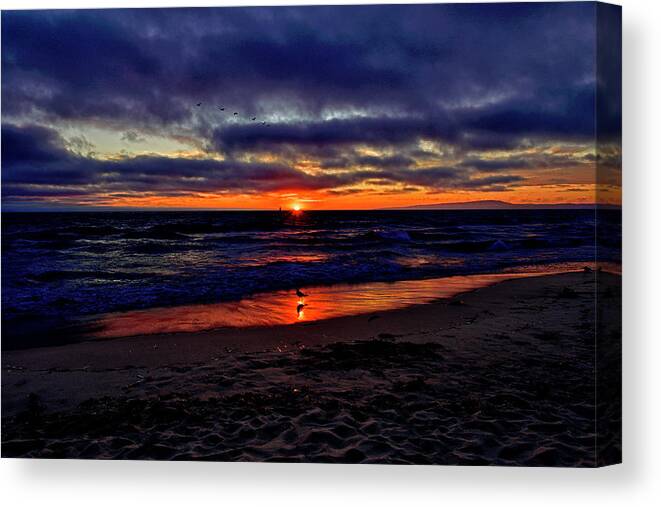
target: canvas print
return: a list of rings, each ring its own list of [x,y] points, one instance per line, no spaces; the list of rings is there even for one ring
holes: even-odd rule
[[[621,462],[621,8],[601,2],[525,3],[2,11],[2,457],[581,467],[596,467]]]

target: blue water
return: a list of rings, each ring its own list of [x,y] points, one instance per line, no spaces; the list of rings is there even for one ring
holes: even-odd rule
[[[2,213],[2,302],[3,334],[12,336],[35,322],[56,322],[91,314],[149,307],[234,300],[256,292],[344,282],[401,280],[495,271],[523,265],[594,260],[596,247],[602,260],[619,261],[620,237],[618,230],[620,211],[602,212],[599,241],[595,244],[595,213],[591,210],[503,210],[499,211],[365,211],[319,212],[96,212],[74,213]]]

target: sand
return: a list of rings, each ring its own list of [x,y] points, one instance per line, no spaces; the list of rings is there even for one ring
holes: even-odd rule
[[[571,273],[506,281],[444,300],[402,309],[291,325],[144,336],[2,352],[2,457],[223,460],[491,465],[592,466],[620,459],[619,378],[620,276],[606,273]],[[599,360],[600,399],[595,400],[595,358]],[[603,420],[597,435],[596,414]],[[601,305],[596,305],[597,278]],[[596,311],[601,315],[595,332]],[[599,335],[599,353],[594,345]]]

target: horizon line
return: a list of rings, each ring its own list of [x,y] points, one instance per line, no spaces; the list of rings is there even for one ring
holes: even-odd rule
[[[265,208],[181,207],[151,207],[129,206],[96,206],[78,205],[58,207],[20,207],[16,208],[1,206],[0,212],[4,213],[59,212],[126,212],[130,211],[141,212],[193,212],[197,211],[211,212],[215,211],[222,212],[297,212],[313,211],[318,212],[331,211],[452,211],[491,210],[508,209],[501,206],[512,206],[512,209],[529,206],[539,209],[549,208],[549,209],[565,207],[570,208],[581,208],[601,207],[622,208],[622,204],[591,202],[593,203],[512,203],[505,201],[497,201],[485,200],[483,201],[471,201],[440,203],[424,204],[394,207],[358,208],[326,208],[322,209],[308,208],[297,210],[289,208]],[[448,209],[446,207],[475,204],[476,208]],[[484,207],[479,207],[479,203],[486,203]],[[488,203],[494,203],[494,206],[489,206]]]

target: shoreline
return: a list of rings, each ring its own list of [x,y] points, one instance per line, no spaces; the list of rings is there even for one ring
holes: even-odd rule
[[[582,271],[586,265],[595,270],[596,266],[593,261],[575,261],[569,262],[511,267],[496,272],[372,282],[341,283],[325,285],[302,286],[304,297],[297,296],[295,290],[279,290],[254,294],[239,300],[155,307],[106,313],[77,318],[64,325],[25,334],[26,346],[17,345],[18,336],[11,338],[11,345],[5,344],[5,350],[22,350],[55,346],[63,346],[95,340],[125,339],[137,336],[155,336],[191,333],[204,333],[228,329],[264,329],[284,325],[305,325],[324,320],[386,312],[447,299],[512,279],[545,276]],[[599,263],[600,268],[607,272],[621,275],[621,266],[613,263]],[[50,341],[41,337],[50,333]]]
[[[139,344],[150,342],[157,351],[161,342],[189,340],[217,340],[230,347],[233,351],[256,352],[284,346],[287,338],[308,334],[306,330],[320,328],[340,328],[346,324],[350,327],[360,325],[365,319],[374,326],[380,324],[376,319],[396,320],[396,316],[419,312],[425,313],[423,308],[441,305],[451,313],[463,304],[463,296],[520,279],[534,279],[584,273],[579,268],[590,264],[585,262],[575,262],[571,267],[548,271],[512,272],[466,275],[455,275],[439,278],[403,280],[390,282],[367,282],[312,287],[319,289],[331,289],[331,294],[341,294],[346,287],[362,289],[367,286],[396,286],[430,281],[430,293],[422,297],[424,301],[405,304],[401,306],[378,308],[372,311],[343,314],[323,318],[301,321],[295,320],[268,324],[205,327],[192,330],[166,330],[154,332],[110,335],[99,330],[98,324],[105,317],[141,316],[166,312],[167,317],[185,317],[185,310],[202,308],[211,310],[227,305],[231,307],[245,301],[251,301],[253,297],[238,301],[167,307],[156,307],[132,311],[108,313],[89,319],[87,324],[70,326],[78,339],[46,345],[18,348],[2,349],[3,356],[29,354],[32,350],[36,355],[40,350],[57,349],[96,344],[113,343]],[[288,295],[294,291],[276,291],[259,294],[255,296]],[[307,340],[313,345],[333,343],[325,339]],[[98,332],[90,331],[79,334],[81,327],[96,328]],[[441,288],[435,282],[459,281]],[[603,272],[621,277],[620,272],[610,269]],[[268,333],[285,337],[275,339],[268,337]],[[349,336],[357,335],[361,330],[349,331]],[[596,270],[588,276],[596,276]],[[65,331],[57,328],[57,334]],[[131,328],[122,326],[123,330]]]
[[[97,457],[130,458],[325,461],[487,464],[563,464],[567,466],[594,466],[591,447],[594,409],[591,374],[594,355],[594,290],[599,276],[599,290],[616,292],[621,281],[618,275],[592,272],[559,274],[504,281],[445,300],[395,310],[268,328],[229,328],[203,332],[140,336],[3,352],[3,456],[85,457],[86,435],[95,434],[107,443],[88,453]],[[145,427],[154,428],[152,445],[166,445],[157,451],[140,440]],[[203,436],[192,421],[199,417],[211,420]],[[79,438],[61,434],[60,426],[73,423]],[[252,436],[233,443],[232,434],[248,427]],[[181,442],[162,443],[176,426]],[[506,435],[502,442],[488,444],[490,432]],[[370,434],[368,421],[375,421],[382,429]],[[174,420],[163,415],[163,411],[182,411]],[[532,443],[521,444],[524,432],[531,432]],[[115,426],[108,427],[96,418],[100,413]],[[459,429],[467,434],[456,441],[453,436]],[[489,409],[476,409],[493,399]],[[362,413],[350,413],[358,405]],[[136,417],[147,418],[128,425]]]
[[[392,311],[451,298],[509,280],[574,272],[581,272],[586,263],[574,263],[560,268],[540,270],[499,272],[380,282],[343,283],[321,286],[304,286],[300,297],[294,290],[283,290],[256,294],[237,301],[149,308],[139,310],[107,313],[90,320],[89,339],[120,339],[138,336],[208,332],[233,328],[243,329],[258,328],[262,329],[285,325],[304,325],[326,320]]]

